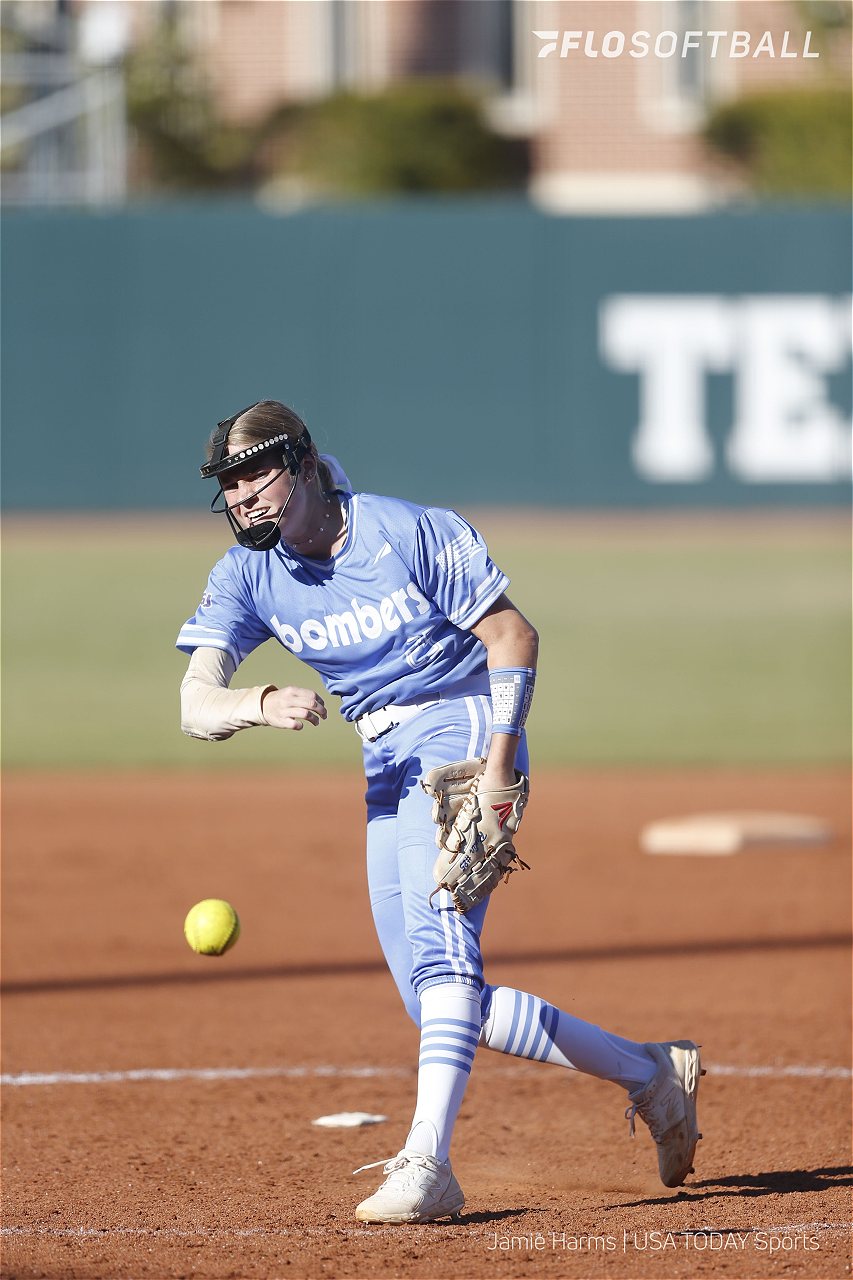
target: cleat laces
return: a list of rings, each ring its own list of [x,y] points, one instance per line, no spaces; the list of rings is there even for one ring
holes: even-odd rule
[[[383,1171],[385,1175],[406,1171],[408,1166],[415,1166],[407,1170],[411,1177],[417,1167],[431,1169],[437,1166],[437,1162],[431,1157],[418,1153],[407,1153],[401,1152],[396,1156],[388,1159],[384,1158],[360,1167],[352,1172],[354,1176],[366,1170],[383,1166]]]
[[[659,1144],[663,1141],[665,1130],[661,1127],[660,1118],[655,1116],[655,1109],[651,1104],[656,1090],[652,1086],[647,1087],[646,1096],[641,1100],[632,1104],[625,1110],[625,1118],[629,1120],[629,1134],[631,1138],[635,1137],[635,1118],[638,1113],[646,1124],[654,1141]]]
[[[625,1112],[625,1118],[629,1120],[629,1135],[631,1138],[635,1137],[635,1117],[639,1110],[639,1107],[635,1104],[628,1107]]]
[[[353,1171],[354,1176],[364,1171],[384,1165],[383,1172],[389,1172],[399,1163],[400,1156],[389,1158],[383,1158],[377,1161],[366,1164]]]
[[[639,1105],[635,1103],[627,1108],[625,1112],[625,1118],[629,1120],[629,1137],[635,1138],[635,1118],[638,1113],[646,1123],[649,1128],[652,1137],[655,1142],[660,1142],[662,1136],[659,1130],[654,1123],[650,1115]]]

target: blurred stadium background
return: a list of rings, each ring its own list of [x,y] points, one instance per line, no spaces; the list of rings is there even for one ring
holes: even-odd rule
[[[456,506],[479,520],[515,583],[512,595],[544,632],[543,677],[531,727],[541,761],[563,763],[833,763],[847,758],[849,733],[850,205],[850,5],[845,2],[650,0],[266,0],[5,0],[2,10],[4,673],[4,755],[7,766],[228,765],[296,758],[284,735],[249,734],[209,750],[179,735],[175,693],[183,660],[170,648],[227,539],[196,476],[204,439],[216,420],[263,395],[284,399],[302,411],[320,444],[341,457],[357,487]],[[747,32],[749,57],[703,41],[683,57],[604,57],[605,33],[645,31],[680,50],[687,32]],[[339,724],[299,744],[299,761],[356,762],[352,736]],[[263,652],[252,665],[266,679],[288,679],[288,656]],[[564,46],[564,32],[591,32],[594,57]]]
[[[2,317],[3,1001],[4,1276],[62,1276],[495,1275],[492,1232],[564,1232],[580,1250],[512,1253],[513,1275],[677,1276],[708,1231],[820,1232],[819,1251],[709,1255],[694,1271],[733,1278],[849,1275],[850,815],[851,3],[842,0],[1,0]],[[186,739],[179,730],[177,633],[231,537],[196,469],[216,421],[267,395],[292,403],[360,488],[458,507],[481,528],[543,642],[530,734],[535,790],[524,837],[534,871],[489,906],[488,974],[634,1038],[695,1034],[705,1055],[702,1162],[688,1191],[663,1199],[647,1142],[629,1143],[621,1108],[598,1083],[479,1061],[460,1121],[459,1174],[471,1197],[466,1226],[418,1235],[348,1228],[356,1193],[349,1171],[373,1161],[410,1114],[415,1042],[374,940],[363,886],[359,741],[336,714],[315,733],[245,733],[218,745]],[[747,809],[810,813],[832,828],[827,844],[792,849],[770,842],[743,858],[644,857],[638,837],[646,824],[668,816]],[[191,903],[209,895],[233,900],[243,921],[240,949],[213,963],[185,948],[180,925]],[[692,1252],[670,1258],[583,1252],[581,1239],[651,1227],[675,1231]],[[240,670],[247,683],[315,681],[279,646],[265,645]],[[388,1132],[316,1130],[309,1119],[346,1108],[389,1116]],[[663,56],[604,55],[639,30]]]

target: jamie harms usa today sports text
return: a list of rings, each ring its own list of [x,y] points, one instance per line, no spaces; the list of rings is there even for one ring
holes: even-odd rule
[[[528,1253],[532,1252],[609,1253],[688,1251],[698,1253],[754,1252],[775,1255],[814,1252],[820,1249],[820,1239],[810,1228],[774,1228],[721,1231],[705,1230],[676,1231],[652,1230],[624,1230],[617,1234],[575,1234],[560,1230],[524,1235],[506,1235],[495,1232],[486,1233],[485,1241],[487,1251]]]

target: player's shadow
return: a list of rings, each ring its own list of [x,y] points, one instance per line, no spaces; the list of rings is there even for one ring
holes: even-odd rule
[[[459,1225],[467,1226],[480,1225],[494,1223],[504,1219],[519,1217],[528,1218],[530,1214],[537,1212],[529,1206],[489,1211],[482,1211],[460,1214],[458,1221]]]
[[[675,1196],[664,1196],[617,1203],[614,1208],[644,1207],[671,1204],[675,1200],[681,1202],[733,1197],[740,1198],[754,1198],[796,1192],[804,1193],[811,1192],[822,1193],[834,1187],[853,1185],[853,1166],[837,1166],[807,1170],[771,1171],[750,1175],[733,1175],[715,1179],[699,1180],[679,1189]]]

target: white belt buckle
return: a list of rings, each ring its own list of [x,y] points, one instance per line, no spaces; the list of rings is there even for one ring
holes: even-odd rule
[[[397,726],[398,722],[389,720],[388,724],[383,728],[378,728],[374,721],[373,716],[380,713],[366,713],[356,721],[357,731],[362,738],[369,743],[373,743]],[[388,714],[389,708],[382,708],[381,710]]]
[[[436,704],[440,699],[436,698],[415,704],[389,704],[371,713],[365,713],[354,722],[357,731],[364,741],[372,743],[421,711]]]

